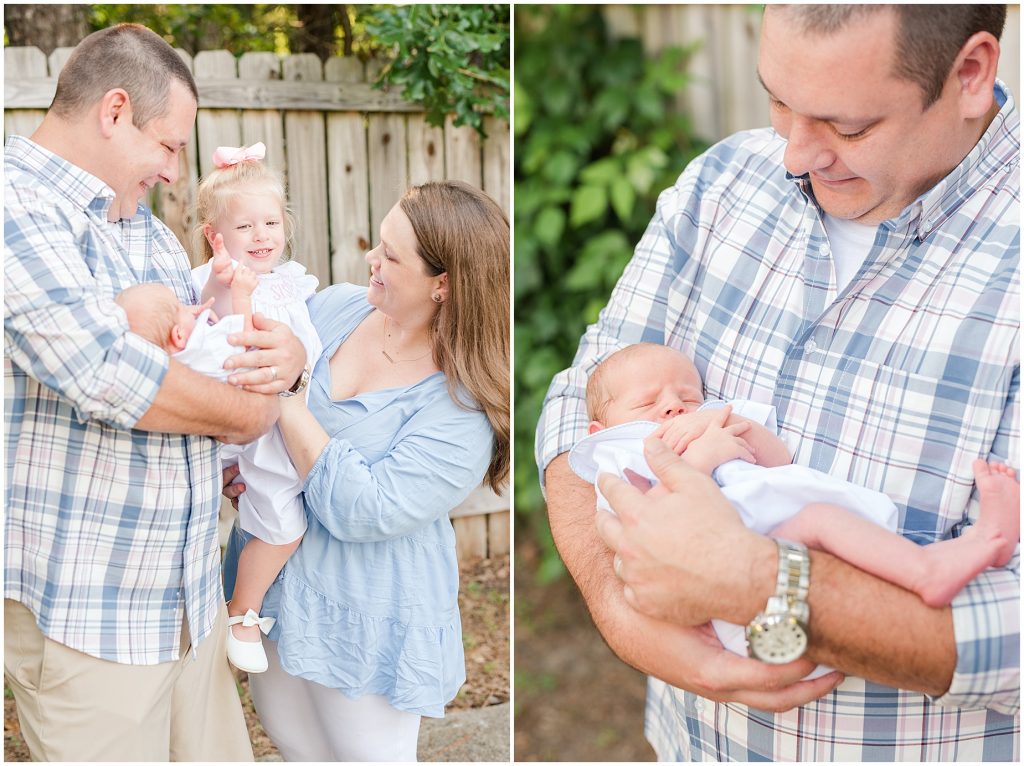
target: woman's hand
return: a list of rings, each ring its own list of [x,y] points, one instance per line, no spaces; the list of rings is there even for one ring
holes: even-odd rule
[[[254,331],[232,334],[228,339],[231,344],[253,349],[230,356],[225,363],[225,369],[257,368],[232,375],[228,379],[229,384],[242,386],[249,391],[265,394],[276,394],[290,389],[296,382],[306,363],[306,352],[302,343],[286,324],[272,320],[258,313],[253,316]]]
[[[232,506],[237,510],[238,508],[238,498],[246,489],[244,483],[231,483],[239,476],[240,470],[238,464],[224,468],[222,475],[222,495],[231,501]]]

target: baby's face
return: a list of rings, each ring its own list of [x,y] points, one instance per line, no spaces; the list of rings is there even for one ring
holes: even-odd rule
[[[640,350],[630,358],[614,365],[608,372],[604,386],[610,396],[603,423],[604,427],[640,420],[661,422],[675,416],[695,411],[703,402],[702,381],[693,363],[678,351],[665,347],[651,347]]]

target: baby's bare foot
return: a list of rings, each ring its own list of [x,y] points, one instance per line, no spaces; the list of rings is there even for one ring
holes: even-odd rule
[[[978,522],[974,525],[973,532],[991,539],[996,544],[997,552],[994,562],[994,566],[1003,566],[1011,559],[1020,538],[1020,486],[1014,470],[1005,464],[991,463],[978,459],[972,465],[980,499],[980,512]]]

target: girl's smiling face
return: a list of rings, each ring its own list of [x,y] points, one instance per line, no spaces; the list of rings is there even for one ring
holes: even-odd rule
[[[245,265],[258,274],[268,273],[279,263],[285,253],[286,239],[284,212],[281,201],[276,194],[266,191],[236,194],[228,203],[223,213],[207,230],[208,239],[218,232],[223,235],[225,247],[232,258]]]

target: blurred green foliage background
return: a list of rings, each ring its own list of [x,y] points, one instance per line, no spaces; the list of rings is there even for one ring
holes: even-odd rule
[[[675,47],[648,56],[637,39],[614,39],[610,34],[598,5],[516,6],[515,11],[514,218],[515,234],[515,518],[517,539],[529,538],[543,549],[536,577],[545,582],[565,572],[552,543],[533,453],[535,430],[545,392],[554,374],[570,365],[585,326],[595,321],[654,211],[657,194],[673,183],[687,163],[708,147],[695,137],[687,117],[676,108],[675,96],[687,81],[685,66],[690,50]]]

